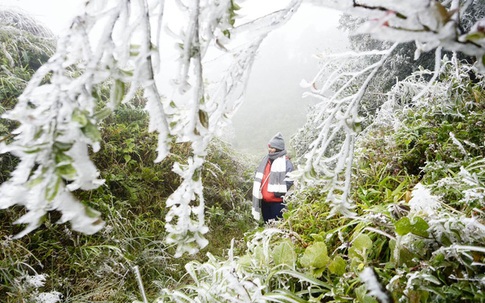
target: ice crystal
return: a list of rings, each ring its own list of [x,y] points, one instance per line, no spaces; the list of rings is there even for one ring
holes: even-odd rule
[[[422,183],[417,183],[412,192],[412,197],[409,202],[410,207],[413,214],[418,215],[433,216],[440,207],[440,199],[438,196],[432,195],[430,189],[426,188]]]
[[[55,292],[43,292],[36,295],[34,303],[53,303],[62,302],[62,294],[54,291]]]
[[[367,267],[360,273],[359,277],[365,284],[369,292],[369,295],[374,296],[378,299],[379,302],[391,302],[389,297],[387,293],[384,291],[383,287],[376,276],[375,272],[372,268],[368,267]]]

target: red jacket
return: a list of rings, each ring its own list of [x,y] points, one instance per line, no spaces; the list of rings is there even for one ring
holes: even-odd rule
[[[270,163],[269,159],[265,167],[262,180],[261,192],[263,201],[268,202],[283,202],[283,198],[281,197],[276,197],[273,192],[268,192],[268,188],[269,178],[271,166],[271,161]]]

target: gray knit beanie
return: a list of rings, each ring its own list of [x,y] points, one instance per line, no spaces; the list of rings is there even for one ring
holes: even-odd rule
[[[285,149],[285,145],[283,137],[281,133],[279,131],[269,142],[269,146],[274,148],[278,150],[283,150]]]

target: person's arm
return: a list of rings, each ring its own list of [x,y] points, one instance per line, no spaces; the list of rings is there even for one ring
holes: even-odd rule
[[[294,168],[292,163],[287,157],[286,162],[286,174],[288,175],[289,172],[293,171]],[[287,190],[289,190],[294,183],[294,181],[286,181]]]

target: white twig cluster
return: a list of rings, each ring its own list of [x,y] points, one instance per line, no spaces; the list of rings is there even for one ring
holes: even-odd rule
[[[321,55],[325,63],[311,82],[302,84],[311,90],[304,94],[322,101],[316,106],[317,114],[312,117],[317,128],[312,130],[319,134],[310,145],[309,149],[304,156],[304,162],[293,175],[307,182],[317,180],[325,182],[327,189],[327,200],[332,206],[331,216],[338,213],[353,217],[352,204],[349,198],[354,146],[357,135],[361,128],[362,119],[359,115],[359,105],[370,82],[398,44],[394,44],[390,49],[383,51],[375,51],[364,54],[351,52],[333,55]],[[380,57],[376,62],[359,70],[349,71],[343,71],[344,62],[367,55]],[[356,87],[357,81],[362,81],[361,85]]]

